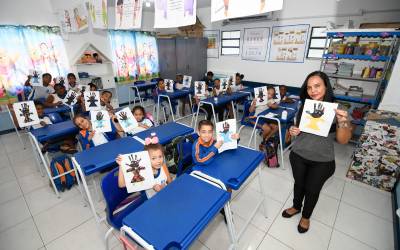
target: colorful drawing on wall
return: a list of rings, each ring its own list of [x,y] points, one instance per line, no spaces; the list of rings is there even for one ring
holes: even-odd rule
[[[89,0],[88,5],[88,12],[91,18],[91,20],[93,28],[102,29],[107,29],[108,25],[107,1],[108,0]]]
[[[184,26],[192,25],[196,23],[196,10],[197,0],[155,0],[154,3],[155,10],[154,19],[154,28],[170,28]]]
[[[234,149],[238,148],[237,147],[237,140],[232,138],[232,135],[236,133],[236,120],[234,119],[229,119],[224,121],[216,123],[217,141],[222,141],[224,142],[218,151],[221,153],[224,151]]]
[[[313,134],[320,136],[327,137],[329,133],[332,124],[335,117],[335,109],[337,109],[338,105],[337,103],[324,102],[306,99],[304,106],[302,115],[299,127],[301,131]]]
[[[138,123],[134,117],[129,107],[126,107],[115,114],[124,132],[130,132],[134,130],[134,129],[138,127]]]
[[[153,187],[154,183],[154,177],[152,169],[149,155],[147,151],[143,151],[134,153],[122,155],[122,163],[121,165],[127,190],[128,193],[137,192],[149,189]]]
[[[260,87],[254,88],[254,93],[256,100],[256,106],[262,106],[267,104],[268,102],[268,95],[267,86],[263,86],[265,87]]]
[[[309,26],[304,24],[302,25],[276,26],[272,27],[272,36],[270,41],[269,60],[271,62],[296,62],[294,63],[304,62]]]
[[[204,97],[206,94],[206,85],[205,81],[195,81],[195,87],[194,92],[195,90],[195,95],[199,97]]]
[[[249,28],[244,30],[244,34],[242,52],[242,59],[247,60],[261,61],[265,61],[266,57],[268,43],[269,33],[270,28]]]
[[[203,37],[205,37],[208,39],[207,52],[207,57],[210,58],[218,58],[219,56],[219,47],[220,41],[219,34],[220,34],[219,30],[204,30],[203,33]]]
[[[159,65],[157,45],[155,36],[150,35],[149,33],[141,32],[135,32],[136,45],[137,53],[137,62],[139,70],[139,80],[145,80],[153,78],[159,77]]]
[[[84,4],[80,4],[76,6],[75,6],[72,11],[73,11],[73,23],[74,21],[77,29],[77,31],[81,31],[87,28],[88,28],[88,15],[86,7],[85,8]]]
[[[101,109],[100,100],[100,96],[99,91],[88,91],[84,92],[84,99],[85,103],[86,111],[99,110]]]
[[[141,27],[142,13],[142,9],[143,1],[141,0],[116,0],[115,3],[115,19],[116,17],[115,24],[115,28],[118,29],[140,29]]]
[[[189,76],[185,75],[183,77],[183,87],[185,88],[189,88],[191,87],[192,77],[193,76]]]
[[[97,132],[102,132],[100,133],[108,132],[112,131],[110,117],[108,111],[104,110],[91,110],[90,113],[91,121],[93,130]]]
[[[37,113],[36,108],[33,101],[25,101],[27,102],[22,102],[14,103],[13,105],[13,109],[15,113],[18,123],[19,127],[28,127],[40,123],[40,120]]]
[[[75,32],[77,31],[76,22],[74,22],[72,21],[73,17],[73,13],[72,9],[63,9],[65,10],[60,10],[58,13],[58,17],[62,31],[66,33]]]

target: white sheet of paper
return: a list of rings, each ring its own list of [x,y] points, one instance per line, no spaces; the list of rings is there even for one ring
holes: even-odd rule
[[[143,151],[134,153],[122,155],[122,163],[121,165],[128,194],[131,193],[149,189],[153,187],[155,183],[149,155],[147,151]]]
[[[192,77],[193,76],[189,76],[185,75],[183,77],[183,85],[185,88],[189,88],[191,87]]]
[[[277,114],[269,112],[270,113],[265,114],[264,117],[267,118],[274,118]]]
[[[274,87],[275,91],[275,97],[277,97],[273,99],[277,102],[280,102],[281,98],[279,88],[279,86],[275,86],[277,87]]]
[[[254,88],[254,92],[256,100],[256,106],[259,106],[266,105],[268,101],[268,95],[267,86],[262,86],[264,87],[260,87]]]
[[[84,92],[84,96],[85,106],[87,111],[97,110],[101,109],[100,100],[100,95],[99,91],[86,91]]]
[[[91,110],[90,113],[91,121],[93,129],[94,130],[97,132],[108,132],[112,131],[110,117],[108,111],[102,110]]]
[[[333,103],[317,101],[314,100],[306,99],[304,106],[302,115],[299,127],[300,131],[309,133],[314,134],[320,136],[327,137],[332,124],[335,117],[335,113],[334,109],[337,109],[338,105],[337,103]]]
[[[134,117],[129,107],[126,107],[115,114],[119,122],[119,123],[124,131],[125,132],[130,132],[136,128],[138,127],[138,123]]]
[[[25,127],[26,127],[41,123],[40,122],[40,120],[38,116],[36,108],[33,101],[24,101],[26,102],[22,102],[14,103],[13,106],[14,111],[20,128]]]
[[[174,81],[169,79],[165,79],[165,88],[166,92],[170,92],[170,93],[174,92]]]
[[[231,137],[235,132],[236,134],[236,120],[234,119],[230,119],[223,121],[216,124],[217,141],[223,140],[224,142],[218,151],[221,153],[227,150],[236,149],[237,147],[237,140],[231,138]]]
[[[29,75],[31,75],[32,76],[30,80],[30,84],[33,86],[42,86],[42,71],[38,70],[29,70]]]
[[[71,106],[77,103],[77,99],[79,95],[79,93],[77,93],[71,89],[67,92],[67,93],[66,97],[63,99],[63,103],[66,105]]]
[[[221,78],[220,81],[220,90],[221,92],[225,92],[229,86],[229,78]]]
[[[195,81],[195,95],[199,97],[201,97],[205,96],[206,91],[205,87],[206,85],[204,81]]]

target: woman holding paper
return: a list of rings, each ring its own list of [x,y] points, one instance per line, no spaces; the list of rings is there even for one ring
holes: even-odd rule
[[[305,100],[308,99],[332,103],[334,100],[334,94],[327,75],[320,71],[315,71],[308,75],[300,90],[301,106],[297,116],[296,126],[292,126],[289,130],[291,136],[298,136],[290,154],[290,160],[292,167],[293,176],[295,181],[294,190],[293,206],[283,211],[282,217],[289,218],[302,211],[302,216],[298,225],[298,229],[299,233],[304,233],[308,231],[310,224],[310,218],[319,198],[319,194],[326,180],[330,178],[334,173],[335,167],[334,140],[341,144],[346,144],[350,140],[352,133],[349,119],[347,111],[336,109],[334,110],[335,118],[327,137],[320,136],[309,133],[301,132],[299,126],[303,111]],[[323,114],[324,109],[320,108],[320,110],[314,110]],[[304,199],[304,206],[302,205]],[[316,106],[316,109],[320,107]]]

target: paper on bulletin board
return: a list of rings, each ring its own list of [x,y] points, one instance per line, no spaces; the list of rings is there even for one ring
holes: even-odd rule
[[[125,132],[130,132],[134,130],[134,129],[138,127],[138,123],[132,113],[128,106],[127,107],[115,113],[116,116],[119,122],[119,123],[124,131]]]
[[[115,28],[118,29],[140,29],[141,27],[142,15],[142,9],[143,1],[141,0],[115,0]]]
[[[254,93],[256,100],[256,106],[260,106],[267,105],[268,101],[268,95],[267,86],[262,86],[264,87],[260,87],[254,88]]]
[[[154,3],[155,12],[154,13],[154,28],[171,28],[192,25],[196,23],[196,10],[197,0],[155,0]]]
[[[112,130],[111,126],[111,122],[110,117],[108,111],[104,110],[92,110],[91,112],[90,110],[91,121],[93,130],[100,133],[111,132]]]
[[[166,79],[164,80],[165,86],[165,88],[166,92],[170,92],[170,93],[174,92],[174,81],[170,79]]]
[[[265,61],[267,52],[268,41],[269,35],[269,28],[249,28],[244,30],[243,44],[242,51],[242,59],[244,60]]]
[[[100,96],[99,91],[85,91],[84,94],[84,99],[85,103],[86,111],[98,110],[101,109],[100,98]]]
[[[25,127],[27,127],[41,123],[40,122],[40,120],[38,116],[36,108],[33,101],[27,101],[23,102],[13,103],[13,109],[14,111],[20,128]]]
[[[150,160],[149,155],[147,151],[143,151],[134,153],[122,155],[122,159],[121,166],[128,194],[129,193],[137,192],[153,188],[155,182]]]
[[[234,119],[229,119],[224,121],[216,123],[217,142],[218,141],[224,141],[224,142],[220,148],[218,149],[219,153],[221,153],[227,150],[236,149],[237,147],[237,140],[232,138],[232,135],[236,133],[236,120]]]
[[[299,125],[300,131],[309,133],[314,134],[320,136],[327,137],[329,133],[330,129],[335,117],[335,109],[337,109],[338,105],[337,103],[324,102],[306,99],[304,106],[303,111]]]
[[[93,28],[102,29],[107,29],[108,25],[107,1],[108,0],[89,0],[88,3],[88,9],[89,15],[91,18],[91,20]]]

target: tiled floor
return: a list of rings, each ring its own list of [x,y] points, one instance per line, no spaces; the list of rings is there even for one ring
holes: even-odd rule
[[[276,250],[299,249],[316,250],[327,249],[331,250],[368,249],[390,250],[394,248],[390,194],[359,183],[353,183],[345,178],[352,150],[352,145],[336,145],[336,153],[337,165],[335,174],[325,185],[312,218],[309,232],[301,235],[297,232],[296,227],[300,218],[299,214],[291,219],[285,219],[280,216],[283,209],[291,205],[293,180],[287,154],[285,154],[286,170],[262,168],[261,181],[266,194],[265,201],[268,218],[264,217],[261,208],[240,241],[239,249],[266,249]],[[77,249],[103,249],[103,236],[109,227],[104,223],[98,227],[88,207],[84,207],[77,187],[65,192],[60,199],[56,198],[46,177],[42,178],[37,170],[27,137],[23,136],[27,149],[23,149],[15,133],[0,136],[0,249],[8,250],[35,249],[68,250]],[[235,225],[239,229],[261,196],[258,178],[252,178],[239,192],[235,192],[232,204]],[[229,237],[222,217],[218,215],[216,219],[209,225],[192,247],[192,249],[228,249]],[[251,129],[244,128],[241,143],[247,143]],[[122,249],[114,233],[111,243],[113,249]]]

